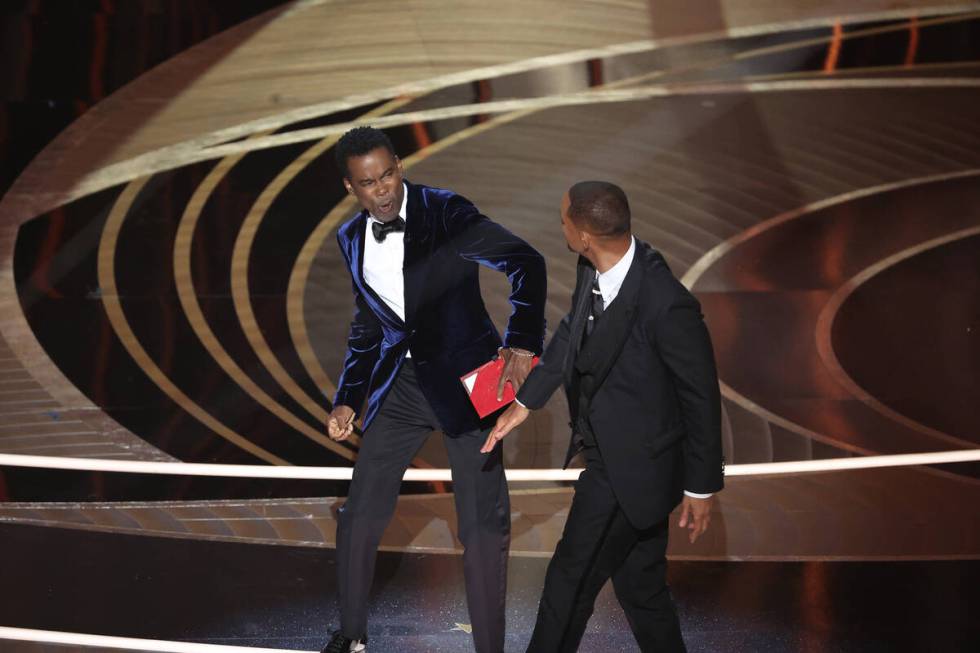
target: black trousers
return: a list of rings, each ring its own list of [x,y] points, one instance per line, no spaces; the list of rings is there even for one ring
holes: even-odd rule
[[[411,359],[405,362],[375,419],[364,434],[347,500],[339,512],[337,532],[337,557],[342,634],[357,639],[366,635],[368,598],[373,578],[378,545],[395,509],[403,473],[428,436],[440,425],[418,386]],[[501,450],[499,445],[492,454],[481,454],[480,448],[488,435],[488,431],[474,431],[455,437],[444,437],[452,472],[459,538],[464,548],[463,561],[466,591],[475,648],[478,653],[503,653],[507,562],[510,540],[510,508]]]
[[[615,592],[641,650],[645,653],[677,653],[685,651],[676,610],[666,582],[666,551],[668,535],[667,519],[650,529],[639,531],[628,522],[613,493],[606,468],[596,446],[584,449],[586,468],[576,483],[573,501],[563,533],[548,568],[536,623],[527,653],[570,653],[577,650],[593,610],[596,597],[606,582],[612,577]]]

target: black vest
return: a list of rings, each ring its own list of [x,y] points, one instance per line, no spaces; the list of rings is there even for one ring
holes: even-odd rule
[[[590,374],[583,374],[577,368],[573,367],[572,371],[569,395],[569,409],[571,420],[571,426],[575,437],[580,440],[577,447],[585,446],[592,447],[597,445],[594,433],[587,417],[589,413],[590,402],[595,393],[595,377]],[[579,345],[580,350],[588,336],[583,333],[583,338]]]

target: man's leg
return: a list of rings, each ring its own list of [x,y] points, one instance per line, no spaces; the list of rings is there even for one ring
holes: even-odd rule
[[[419,390],[411,363],[406,361],[377,416],[363,436],[346,502],[339,510],[336,549],[341,618],[341,634],[353,639],[361,639],[366,635],[368,595],[372,584],[378,545],[395,509],[404,472],[434,427],[429,406]]]
[[[507,562],[510,542],[510,507],[501,446],[496,447],[491,454],[481,454],[480,449],[489,431],[475,431],[456,437],[444,437],[452,470],[459,538],[464,547],[463,561],[468,605],[476,653],[502,653],[504,640]]]
[[[576,483],[574,497],[564,531],[548,568],[534,632],[527,653],[560,653],[576,651],[593,610],[595,598],[605,583],[623,561],[636,541],[636,535],[620,509],[613,493],[598,451],[594,447],[586,450],[587,467]]]
[[[643,652],[683,653],[685,650],[676,609],[666,582],[666,571],[667,563],[665,555],[668,537],[668,522],[665,520],[653,528],[640,533],[638,541],[623,564],[612,576],[617,597],[626,614],[632,630]]]

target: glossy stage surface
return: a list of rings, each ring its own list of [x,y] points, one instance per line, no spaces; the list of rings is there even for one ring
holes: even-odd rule
[[[5,34],[20,47],[0,64],[14,98],[63,81],[75,119],[30,162],[22,145],[46,118],[14,100],[5,105],[0,133],[19,168],[0,206],[0,454],[164,462],[349,467],[360,442],[334,443],[323,434],[352,312],[349,280],[335,242],[336,228],[356,210],[340,184],[331,146],[353,123],[385,127],[413,181],[455,189],[545,254],[549,268],[548,323],[555,326],[568,309],[575,259],[566,249],[558,223],[559,197],[576,180],[601,177],[622,184],[631,200],[635,235],[653,244],[702,303],[719,363],[727,463],[742,465],[978,449],[980,433],[980,2],[711,2],[648,1],[443,3],[433,1],[188,3],[166,3],[91,3],[70,53],[87,64],[52,72],[65,15],[43,1],[3,14]],[[331,549],[346,482],[223,478],[0,466],[2,626],[268,647],[317,649],[335,618]],[[718,498],[712,528],[695,546],[672,533],[672,579],[691,650],[802,651],[970,650],[980,642],[964,607],[978,598],[980,472],[974,463],[730,477]],[[386,538],[371,633],[375,651],[467,650],[450,483],[408,481]],[[527,641],[545,566],[567,516],[571,487],[563,482],[512,483],[514,533],[508,651]],[[510,468],[560,468],[568,438],[565,400],[558,395],[505,443]],[[604,593],[583,650],[633,650],[629,631],[611,593]],[[481,280],[488,309],[500,325],[508,313],[506,281],[488,270]],[[412,463],[418,470],[448,466],[440,437],[432,437]],[[0,650],[59,650],[54,644],[0,641]]]
[[[32,527],[0,524],[6,555],[0,569],[6,592],[18,594],[21,601],[0,606],[2,621],[44,630],[112,632],[134,638],[309,650],[321,648],[337,615],[334,603],[335,566],[329,552],[306,548],[258,546],[53,530],[39,553]],[[690,651],[853,651],[882,652],[914,650],[968,651],[980,635],[969,604],[979,599],[980,563],[972,561],[844,562],[673,562],[669,577]],[[382,553],[379,560],[369,650],[409,653],[451,653],[470,649],[460,557],[415,553]],[[507,651],[523,651],[532,629],[547,559],[515,558],[509,571]],[[580,651],[635,650],[635,644],[610,586],[603,591]],[[41,569],[28,569],[16,563],[13,556],[32,556],[41,553],[51,562]],[[4,652],[32,651],[31,645],[4,643]]]

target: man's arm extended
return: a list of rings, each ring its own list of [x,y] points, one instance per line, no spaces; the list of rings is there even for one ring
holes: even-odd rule
[[[519,390],[531,371],[532,356],[542,350],[545,330],[544,308],[546,300],[547,276],[544,258],[526,242],[479,212],[474,205],[461,196],[454,196],[447,204],[444,216],[444,226],[457,253],[463,258],[504,273],[511,284],[510,302],[513,309],[504,336],[504,348],[501,352],[505,365],[497,390],[498,399],[502,397],[506,383],[510,382],[515,391]]]
[[[563,382],[563,366],[569,341],[571,315],[569,314],[561,322],[557,331],[549,343],[537,366],[530,373],[526,381],[520,389],[514,402],[499,416],[495,425],[481,449],[481,453],[490,453],[497,443],[528,418],[531,410],[537,409],[545,405],[550,397]]]
[[[447,204],[444,217],[445,228],[457,253],[463,258],[504,273],[509,279],[511,286],[510,302],[513,309],[503,338],[505,347],[522,349],[536,354],[541,352],[544,342],[545,319],[544,314],[547,290],[547,274],[544,257],[526,242],[480,213],[475,206],[460,196],[455,196]]]

